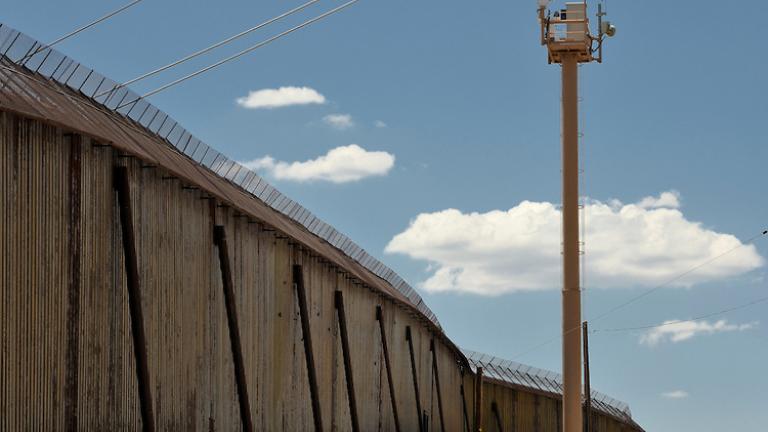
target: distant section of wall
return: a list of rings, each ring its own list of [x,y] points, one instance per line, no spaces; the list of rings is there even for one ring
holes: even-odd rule
[[[483,384],[483,406],[484,432],[557,432],[561,431],[561,400],[559,396],[543,393],[528,389],[510,386],[493,380],[486,380]],[[593,409],[591,432],[640,432],[644,430],[636,425]]]

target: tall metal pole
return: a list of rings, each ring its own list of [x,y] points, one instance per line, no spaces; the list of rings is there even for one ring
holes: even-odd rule
[[[563,285],[562,296],[563,318],[562,322],[563,338],[563,432],[582,432],[581,378],[581,310],[579,262],[580,258],[579,233],[579,201],[578,178],[579,174],[578,149],[578,62],[576,54],[564,53],[562,57],[562,172],[563,262]]]

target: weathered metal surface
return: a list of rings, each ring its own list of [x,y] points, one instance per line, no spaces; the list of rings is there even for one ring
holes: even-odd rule
[[[69,135],[70,142],[69,181],[69,217],[68,244],[70,260],[69,267],[67,310],[66,380],[65,385],[65,415],[66,431],[77,431],[78,373],[78,344],[80,332],[80,317],[79,306],[81,278],[81,270],[80,252],[82,223],[81,212],[81,178],[82,140],[80,135]]]
[[[464,424],[464,431],[471,432],[471,428],[469,422],[469,413],[468,413],[466,397],[465,392],[464,380],[462,379],[460,386],[460,392],[462,405],[462,409]],[[462,376],[463,378],[463,371]]]
[[[474,427],[476,432],[483,432],[483,414],[484,408],[483,404],[484,398],[483,392],[484,384],[484,370],[482,366],[478,366],[475,371],[475,385],[474,389],[475,409],[475,416]]]

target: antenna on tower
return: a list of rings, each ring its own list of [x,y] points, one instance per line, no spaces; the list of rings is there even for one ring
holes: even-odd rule
[[[549,63],[561,63],[559,56],[564,53],[580,53],[578,63],[586,63],[594,61],[602,64],[602,43],[606,37],[613,37],[618,29],[610,21],[604,20],[606,13],[605,1],[597,3],[597,22],[596,37],[590,31],[590,25],[587,16],[587,4],[586,0],[578,2],[566,2],[565,8],[552,11],[549,8],[551,0],[537,0],[537,9],[541,30],[541,44],[548,46],[549,58]]]

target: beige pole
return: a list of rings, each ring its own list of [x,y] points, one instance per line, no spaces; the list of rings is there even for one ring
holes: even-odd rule
[[[562,166],[563,266],[563,318],[562,322],[563,336],[563,432],[582,432],[581,379],[581,321],[579,255],[580,251],[579,240],[579,199],[578,180],[579,174],[578,149],[578,66],[576,54],[563,53],[562,58]]]

